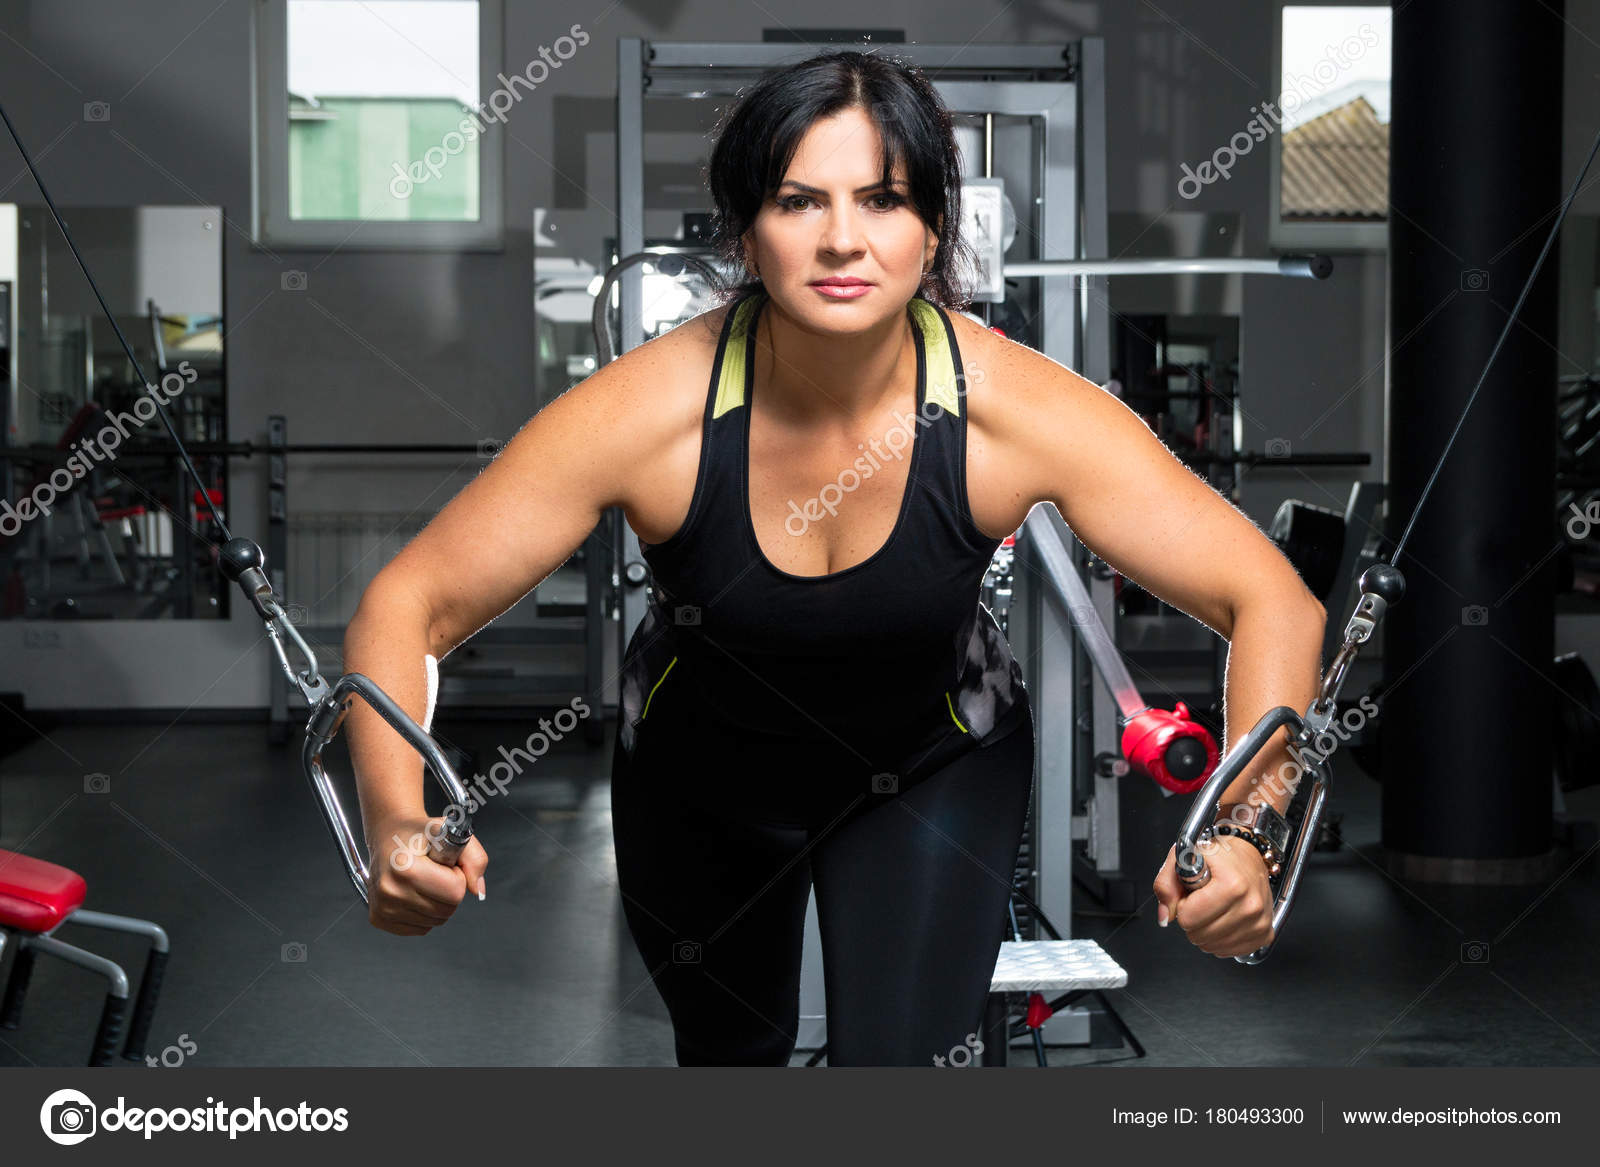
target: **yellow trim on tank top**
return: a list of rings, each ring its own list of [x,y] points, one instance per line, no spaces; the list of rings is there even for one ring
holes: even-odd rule
[[[749,348],[750,324],[760,301],[760,295],[752,295],[738,306],[724,352],[713,411],[714,419],[744,404],[747,374],[746,370]]]
[[[938,403],[946,412],[960,416],[961,404],[957,391],[954,360],[942,319],[937,308],[931,302],[915,296],[910,302],[912,313],[919,326],[923,339],[927,370],[926,401]]]
[[[945,694],[952,719],[963,733],[970,733],[970,730],[957,718],[948,690]]]
[[[664,681],[671,670],[675,665],[678,658],[674,657],[656,683],[652,688],[645,703],[640,719],[641,721],[647,716],[650,703],[656,691]]]
[[[926,366],[925,400],[938,403],[946,412],[960,416],[961,402],[957,388],[953,353],[938,310],[932,303],[919,297],[910,300],[911,315],[922,337]],[[738,305],[724,352],[713,410],[714,419],[744,404],[750,346],[750,327],[761,297],[757,293]]]

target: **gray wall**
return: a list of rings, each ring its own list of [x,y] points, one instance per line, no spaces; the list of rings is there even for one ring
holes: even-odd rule
[[[260,441],[267,413],[286,413],[296,439],[465,442],[510,435],[534,407],[531,208],[611,205],[615,38],[754,40],[778,21],[768,8],[716,0],[650,0],[553,8],[509,0],[504,64],[517,70],[577,20],[594,40],[515,110],[504,127],[508,241],[504,254],[359,253],[267,254],[250,245],[251,5],[247,1],[3,0],[0,12],[0,95],[60,204],[219,203],[230,219],[225,238],[231,435]],[[1110,210],[1156,217],[1170,210],[1239,214],[1246,255],[1267,252],[1268,155],[1258,150],[1191,202],[1177,196],[1178,165],[1208,156],[1248,120],[1250,106],[1277,90],[1271,72],[1274,4],[1270,0],[1067,3],[1019,0],[1009,5],[893,0],[873,7],[873,26],[913,28],[918,41],[1038,42],[1096,35],[1107,38]],[[1296,450],[1382,449],[1385,259],[1371,254],[1344,257],[1332,282],[1241,280],[1248,447],[1287,437]],[[0,623],[1,688],[21,688],[35,708],[248,707],[264,704],[270,655],[255,621],[238,611],[231,623],[63,625],[60,649],[25,649],[21,625]],[[297,507],[320,510],[436,508],[476,469],[476,461],[434,460],[389,473],[304,459],[291,485]],[[1569,3],[1567,173],[1574,171],[1595,128],[1600,0]],[[1263,525],[1285,495],[1341,506],[1350,474],[1256,470],[1247,481],[1245,508]],[[241,532],[265,536],[259,460],[236,470],[232,513]],[[696,170],[684,161],[699,111],[650,142],[647,160],[679,182]],[[37,193],[9,139],[0,145],[0,201],[36,201]],[[779,13],[808,27],[849,24],[860,16],[857,4],[826,2]],[[112,103],[109,123],[83,122],[82,104],[93,99]],[[308,272],[305,292],[283,291],[283,271]],[[1600,208],[1600,191],[1590,188],[1579,211]]]

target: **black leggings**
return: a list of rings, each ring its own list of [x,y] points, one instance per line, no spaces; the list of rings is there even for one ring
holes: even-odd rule
[[[615,749],[611,793],[616,864],[628,926],[672,1018],[678,1065],[788,1065],[797,1039],[801,959],[808,891],[815,880],[823,954],[829,1065],[936,1066],[935,1057],[964,1063],[980,1023],[1000,942],[1006,933],[1006,907],[1032,786],[1034,736],[1031,715],[1001,740],[970,750],[899,790],[891,779],[862,772],[844,783],[769,746],[766,759],[747,755],[724,739],[650,741],[647,728],[632,758]],[[806,801],[784,801],[774,783],[806,781]]]

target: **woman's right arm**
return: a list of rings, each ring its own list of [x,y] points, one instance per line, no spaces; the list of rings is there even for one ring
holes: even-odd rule
[[[541,409],[478,477],[461,491],[376,577],[365,591],[344,638],[344,669],[372,678],[420,725],[426,705],[425,655],[440,659],[507,609],[565,562],[595,527],[605,509],[625,501],[629,481],[648,451],[649,437],[632,385],[655,364],[657,341],[610,364]],[[357,700],[344,722],[372,867],[368,916],[375,927],[413,936],[445,921],[470,887],[477,892],[486,857],[476,837],[462,853],[459,868],[440,865],[423,853],[402,870],[391,861],[395,834],[404,842],[426,826],[422,760],[373,710]]]

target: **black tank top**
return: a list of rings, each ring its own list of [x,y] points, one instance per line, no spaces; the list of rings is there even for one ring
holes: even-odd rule
[[[619,742],[629,753],[663,716],[694,719],[698,732],[725,732],[767,739],[782,748],[827,738],[904,775],[920,760],[947,760],[965,749],[991,743],[1027,723],[1027,700],[1020,667],[980,595],[983,576],[1000,542],[979,532],[969,511],[966,483],[965,375],[953,329],[943,309],[919,296],[908,304],[917,358],[917,414],[900,414],[899,430],[874,441],[836,481],[833,500],[894,457],[911,459],[898,519],[886,542],[866,560],[827,576],[796,576],[773,565],[760,549],[750,517],[748,457],[756,323],[767,297],[757,290],[730,307],[722,328],[707,394],[697,483],[685,522],[668,541],[640,546],[653,578],[646,614],[629,642],[621,681]],[[809,502],[800,513],[827,514]]]

